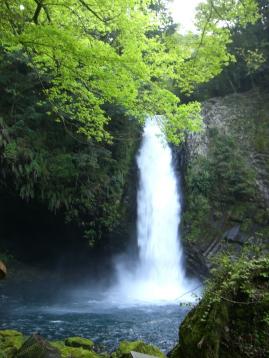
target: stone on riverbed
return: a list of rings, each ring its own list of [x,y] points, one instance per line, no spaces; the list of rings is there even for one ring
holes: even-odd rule
[[[156,347],[152,345],[144,343],[143,341],[134,341],[130,342],[126,341],[121,342],[117,350],[110,355],[108,353],[104,352],[98,354],[93,350],[96,349],[94,342],[89,339],[78,337],[70,337],[63,340],[49,342],[39,335],[34,334],[30,337],[26,337],[20,332],[13,330],[0,330],[0,358],[145,358],[150,356],[162,358],[166,356]]]
[[[133,351],[131,351],[132,358],[154,358],[155,356],[150,355],[146,354]]]
[[[24,336],[20,332],[13,330],[0,330],[0,358],[72,358],[109,358],[109,355],[104,353],[98,355],[98,354],[89,349],[94,347],[94,344],[91,340],[80,337],[72,337],[68,338],[64,341],[60,341],[48,342],[40,336],[35,334],[29,338]],[[73,344],[73,346],[69,345]]]
[[[131,341],[133,342],[126,341],[122,341],[119,346],[117,350],[113,353],[112,354],[112,358],[133,358],[131,351],[132,352],[136,352],[141,353],[152,356],[163,358],[165,357],[164,353],[163,353],[156,347],[152,345],[144,343],[143,341]]]
[[[66,344],[62,341],[53,341],[55,342],[51,342],[51,345],[59,350],[62,358],[71,358],[69,357],[76,358],[98,358],[101,357],[94,352],[87,349],[85,349],[81,347],[72,347],[65,345]]]

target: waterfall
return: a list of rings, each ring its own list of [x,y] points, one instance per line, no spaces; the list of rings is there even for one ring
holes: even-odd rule
[[[139,188],[137,196],[137,230],[139,254],[137,267],[131,271],[127,269],[124,263],[118,263],[119,287],[122,295],[133,301],[148,302],[173,301],[178,299],[188,291],[192,285],[185,277],[182,250],[180,241],[179,228],[181,213],[181,192],[173,164],[172,157],[172,152],[160,127],[160,117],[148,118],[145,124],[142,142],[137,158],[139,173]]]

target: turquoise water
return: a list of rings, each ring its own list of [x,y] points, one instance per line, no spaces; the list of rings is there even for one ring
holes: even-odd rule
[[[48,339],[61,339],[70,336],[76,335],[90,338],[103,347],[106,351],[111,351],[117,347],[120,340],[132,340],[141,339],[148,343],[154,344],[167,353],[175,344],[178,338],[178,328],[180,323],[188,312],[188,308],[180,306],[176,304],[167,305],[140,305],[129,307],[119,304],[111,303],[107,301],[90,299],[88,300],[75,298],[67,300],[66,298],[54,303],[51,299],[39,299],[32,297],[8,297],[0,294],[0,329],[16,329],[28,335],[35,332],[39,333]]]

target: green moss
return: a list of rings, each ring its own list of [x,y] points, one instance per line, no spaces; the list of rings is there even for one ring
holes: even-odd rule
[[[228,310],[226,304],[218,304],[216,303],[210,306],[206,306],[202,303],[187,316],[183,322],[180,329],[180,344],[173,352],[173,358],[198,358],[218,358],[219,354],[221,341],[228,321]]]
[[[25,337],[19,332],[14,330],[4,330],[0,331],[0,350],[4,355],[5,358],[14,357],[14,356],[21,347],[25,341]]]
[[[165,356],[158,348],[152,345],[147,344],[142,341],[131,341],[133,342],[127,341],[122,341],[119,346],[116,352],[112,353],[112,357],[115,358],[131,358],[131,351],[135,351],[137,352],[155,356],[157,357],[164,358]]]
[[[23,344],[14,357],[19,358],[45,358],[49,357],[54,358],[61,358],[59,350],[54,347],[42,337],[36,334],[34,334],[28,338]]]
[[[94,344],[91,340],[79,337],[72,337],[68,338],[64,341],[47,342],[44,340],[40,342],[32,337],[30,337],[27,341],[27,337],[23,336],[23,334],[17,331],[13,330],[2,330],[0,333],[0,358],[13,358],[18,355],[18,357],[28,357],[26,358],[35,357],[33,358],[43,357],[43,353],[48,349],[53,348],[57,350],[62,358],[97,358],[106,356],[103,354],[99,355],[89,349],[92,349]],[[56,356],[57,354],[56,350],[55,352]]]
[[[249,211],[249,205],[248,205],[245,203],[241,203],[239,202],[232,206],[228,213],[229,216],[231,220],[238,222],[242,222],[246,216]]]
[[[171,354],[171,358],[212,358],[269,357],[269,340],[268,323],[266,318],[269,311],[269,301],[268,297],[269,281],[269,256],[258,259],[243,255],[236,262],[225,256],[219,261],[219,266],[218,270],[212,271],[212,278],[200,303],[187,315],[180,328],[179,339],[179,343],[174,349]]]
[[[83,349],[82,347],[74,347],[66,346],[63,341],[53,341],[55,342],[51,342],[51,344],[52,346],[60,351],[61,355],[62,358],[70,358],[68,357],[77,358],[97,358],[99,357],[96,353],[91,351],[87,349]]]
[[[253,221],[250,219],[245,219],[241,225],[240,227],[241,231],[246,233],[250,232],[253,226]]]
[[[70,337],[66,339],[65,340],[65,345],[71,347],[78,347],[89,350],[93,350],[92,349],[94,346],[94,342],[89,339],[84,338],[80,337]]]
[[[263,224],[267,222],[268,218],[268,209],[266,208],[258,208],[255,213],[254,219],[257,224]]]
[[[19,332],[15,330],[0,330],[0,337],[19,337],[17,336],[21,337],[23,336],[22,333]]]

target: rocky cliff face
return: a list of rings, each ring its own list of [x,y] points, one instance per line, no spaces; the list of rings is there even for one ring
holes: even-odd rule
[[[201,258],[210,266],[209,259],[222,249],[228,248],[238,252],[244,242],[253,240],[265,241],[269,236],[269,93],[262,93],[257,89],[245,93],[228,95],[224,97],[214,98],[203,104],[204,127],[202,133],[189,135],[185,145],[185,207],[182,228],[186,250],[193,252],[192,246],[202,254]],[[195,270],[193,263],[194,259],[189,255],[189,270]]]

